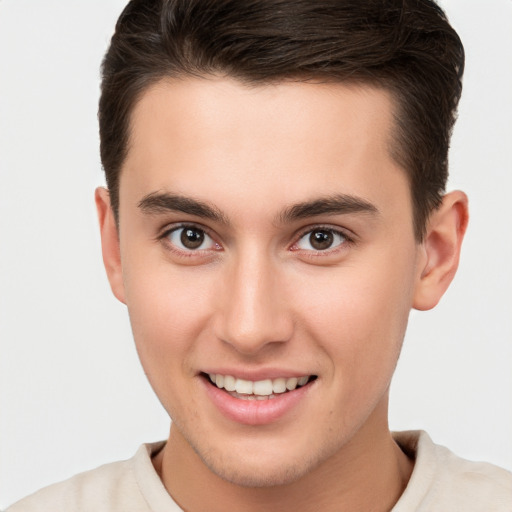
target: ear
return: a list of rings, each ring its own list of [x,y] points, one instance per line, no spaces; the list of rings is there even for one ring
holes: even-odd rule
[[[414,295],[413,308],[420,310],[428,310],[436,306],[454,277],[458,266],[462,241],[465,233],[468,221],[468,198],[462,191],[454,191],[444,196],[441,207],[432,213],[428,223],[426,236],[422,244],[423,255],[417,284]]]
[[[95,201],[99,220],[103,260],[107,275],[112,291],[118,300],[125,303],[124,287],[121,262],[120,248],[118,231],[115,219],[111,205],[109,191],[103,187],[98,187],[95,192]]]

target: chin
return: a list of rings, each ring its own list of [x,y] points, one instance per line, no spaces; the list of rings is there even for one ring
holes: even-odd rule
[[[204,460],[205,464],[218,476],[232,484],[243,487],[254,488],[259,488],[281,486],[293,483],[298,480],[310,470],[309,465],[301,465],[297,463],[291,464],[274,464],[270,469],[267,464],[252,465],[239,461],[235,464],[228,465],[218,463],[221,461],[210,461]]]
[[[320,465],[324,459],[328,458],[329,454],[321,452],[316,454],[308,453],[299,454],[296,450],[291,453],[287,450],[281,452],[274,450],[262,450],[260,446],[258,451],[254,451],[249,448],[245,450],[241,449],[232,449],[227,453],[223,451],[210,450],[203,452],[195,450],[207,468],[217,476],[230,483],[241,487],[258,488],[281,486],[291,484],[297,481]]]

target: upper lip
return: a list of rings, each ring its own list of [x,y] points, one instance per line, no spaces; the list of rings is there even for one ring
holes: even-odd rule
[[[201,371],[201,373],[207,374],[212,374],[229,375],[239,379],[242,379],[250,381],[259,381],[269,379],[300,377],[315,375],[312,373],[296,370],[274,368],[256,369],[226,368],[214,367],[210,367]]]

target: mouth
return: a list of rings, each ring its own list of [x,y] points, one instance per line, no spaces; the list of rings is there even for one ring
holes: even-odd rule
[[[206,373],[201,374],[208,383],[225,392],[234,398],[242,400],[251,401],[257,400],[261,401],[274,399],[306,386],[318,378],[316,375],[301,376],[293,377],[283,377],[253,381],[239,378],[229,375]]]

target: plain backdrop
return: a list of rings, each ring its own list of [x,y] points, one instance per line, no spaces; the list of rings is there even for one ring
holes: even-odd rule
[[[148,385],[136,355],[125,308],[112,297],[102,266],[92,191],[104,182],[99,157],[96,113],[99,88],[99,64],[125,0],[0,0],[0,508],[40,487],[109,461],[131,457],[140,443],[166,438],[169,420]],[[452,144],[450,189],[461,188],[470,196],[471,219],[458,276],[439,306],[431,312],[413,312],[405,344],[392,389],[390,420],[392,429],[426,429],[436,441],[466,458],[491,461],[512,470],[512,217],[510,204],[512,179],[512,0],[444,0],[442,4],[465,43],[467,57],[465,88]]]

